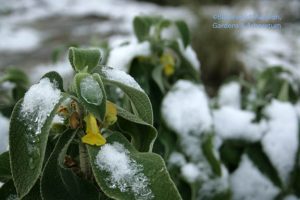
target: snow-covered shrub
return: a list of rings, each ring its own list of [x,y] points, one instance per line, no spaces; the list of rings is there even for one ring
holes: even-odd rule
[[[170,177],[163,160],[160,156],[152,152],[153,144],[157,136],[156,130],[153,126],[153,115],[150,100],[144,91],[133,78],[124,72],[113,68],[99,65],[100,53],[99,49],[80,49],[71,47],[69,51],[70,62],[75,72],[73,82],[67,90],[64,89],[63,80],[59,74],[53,71],[46,74],[35,84],[30,87],[22,99],[17,102],[11,115],[9,134],[9,151],[0,155],[0,181],[5,183],[0,190],[1,199],[63,199],[67,200],[74,199],[138,199],[148,200],[153,199],[167,199],[172,200],[181,199],[180,195]],[[128,104],[124,106],[112,101],[107,90],[112,87],[119,87],[128,98]]]

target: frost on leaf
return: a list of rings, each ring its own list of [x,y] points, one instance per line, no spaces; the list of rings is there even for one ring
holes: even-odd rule
[[[81,82],[80,83],[80,92],[82,97],[89,103],[96,105],[100,105],[102,101],[103,97],[102,91],[100,87],[100,86],[96,80],[94,80],[92,76],[88,76],[84,78],[83,78]]]
[[[39,135],[44,124],[47,118],[50,114],[53,109],[60,99],[60,90],[56,88],[55,84],[50,82],[49,78],[42,78],[39,83],[34,85],[26,92],[22,106],[21,111],[21,117],[26,120],[27,126],[30,132],[35,132],[36,135]]]
[[[103,170],[109,173],[109,175],[106,179],[106,183],[108,187],[114,189],[118,188],[122,192],[129,192],[133,193],[136,199],[142,200],[146,200],[153,199],[154,195],[149,187],[149,182],[148,178],[144,175],[143,170],[143,166],[136,163],[136,161],[129,156],[129,150],[125,149],[123,145],[117,142],[112,143],[114,144],[108,144],[104,145],[98,153],[96,157],[96,164],[100,170]]]

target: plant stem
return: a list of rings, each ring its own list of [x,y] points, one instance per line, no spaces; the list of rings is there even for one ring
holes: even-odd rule
[[[91,179],[92,175],[91,168],[89,162],[88,156],[87,149],[85,145],[86,144],[80,143],[79,144],[79,154],[80,164],[80,168],[84,176],[84,178],[89,179]]]

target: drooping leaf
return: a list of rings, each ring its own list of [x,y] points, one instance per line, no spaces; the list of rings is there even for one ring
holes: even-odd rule
[[[92,69],[98,65],[101,59],[101,55],[99,49],[93,48],[87,49],[71,47],[69,49],[69,60],[73,68],[76,72],[79,72],[84,70],[87,69],[86,73],[87,72],[90,72]]]
[[[142,152],[151,152],[153,147],[154,142],[157,136],[157,134],[156,130],[152,125],[148,124],[135,115],[117,106],[118,120],[117,122],[122,131],[128,134],[132,137],[132,143],[134,147],[138,150]]]
[[[27,194],[36,182],[41,172],[49,133],[51,126],[51,124],[57,109],[60,103],[68,97],[66,94],[62,94],[58,103],[54,107],[52,111],[50,112],[41,128],[40,134],[36,134],[35,126],[37,126],[36,122],[23,116],[22,107],[23,99],[18,102],[15,107],[12,114],[9,133],[10,153],[11,169],[13,178],[19,197],[21,198]]]
[[[185,47],[187,47],[190,43],[190,36],[189,29],[187,25],[184,21],[180,20],[178,21],[175,22],[175,23],[180,33],[184,46]]]
[[[11,179],[12,178],[11,176],[10,161],[9,156],[9,152],[5,152],[0,155],[0,180],[1,182],[5,182]]]
[[[151,103],[147,95],[140,87],[133,78],[124,72],[110,67],[106,67],[102,67],[96,68],[94,72],[99,73],[103,80],[104,84],[108,84],[116,86],[123,90],[123,91],[128,97],[131,101],[135,109],[137,115],[143,120],[147,123],[152,124],[153,124],[153,115]]]
[[[51,200],[55,199],[66,200],[72,199],[77,200],[86,199],[93,200],[93,199],[97,200],[99,195],[95,187],[89,182],[78,177],[71,169],[64,167],[64,159],[69,146],[75,135],[77,131],[71,130],[66,130],[60,137],[52,153],[47,162],[42,175],[41,183],[41,187],[42,195],[44,200]]]
[[[101,169],[96,163],[96,157],[99,151],[104,146],[100,147],[88,146],[89,158],[92,165],[92,169],[98,184],[103,191],[108,197],[119,200],[130,200],[135,199],[140,197],[137,195],[146,195],[139,198],[144,199],[156,199],[173,200],[177,200],[181,199],[180,195],[175,185],[171,179],[165,165],[163,159],[159,155],[152,153],[141,153],[136,150],[129,142],[126,138],[119,133],[115,133],[110,136],[107,139],[108,144],[112,144],[116,142],[124,146],[127,155],[131,161],[130,163],[138,167],[143,175],[138,175],[135,177],[137,181],[147,182],[144,178],[148,179],[149,183],[146,187],[142,192],[148,192],[141,194],[137,191],[133,192],[134,182],[130,182],[130,186],[124,188],[128,188],[122,191],[117,187],[110,183],[111,174],[106,171]],[[126,185],[126,180],[124,180],[124,181]],[[140,177],[141,179],[137,178]]]
[[[80,73],[76,74],[74,79],[75,83],[74,83],[77,95],[78,96],[80,101],[81,101],[88,111],[95,115],[95,117],[101,120],[103,120],[105,115],[106,109],[106,95],[104,87],[101,79],[99,75],[100,74],[95,74],[91,75],[87,73]]]
[[[49,79],[52,83],[56,84],[57,88],[58,88],[62,91],[64,91],[63,84],[63,80],[61,76],[56,72],[54,71],[53,71],[46,73],[41,79],[45,78],[45,77],[49,78]]]

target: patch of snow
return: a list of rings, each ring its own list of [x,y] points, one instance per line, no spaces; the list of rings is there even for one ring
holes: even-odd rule
[[[189,163],[181,167],[181,174],[186,181],[190,183],[194,183],[199,177],[201,172],[200,171],[196,165],[192,163]]]
[[[8,144],[9,127],[9,119],[8,119],[5,117],[0,113],[0,125],[1,129],[0,134],[0,154],[1,154],[6,151],[8,150],[9,142]]]
[[[186,160],[183,154],[178,152],[172,152],[168,160],[168,164],[172,166],[176,166],[180,167],[186,164]]]
[[[35,31],[31,29],[27,28],[20,29],[6,28],[1,28],[0,31],[0,39],[1,37],[0,44],[0,51],[19,52],[25,51],[32,50],[38,47],[40,42],[40,38],[39,34]]]
[[[224,106],[217,110],[213,111],[214,126],[217,135],[224,139],[242,139],[250,141],[256,141],[260,140],[266,130],[267,126],[265,121],[261,121],[260,123],[256,123],[252,122],[255,118],[255,114],[253,112],[242,110],[227,106]]]
[[[298,119],[296,111],[293,105],[289,103],[285,102],[281,102],[277,100],[273,100],[270,105],[268,105],[264,111],[264,113],[269,120],[268,123],[269,128],[266,134],[262,140],[263,149],[270,159],[274,166],[278,171],[280,176],[284,183],[288,183],[290,173],[294,166],[295,162],[296,154],[298,146]]]
[[[143,165],[137,164],[134,159],[130,158],[129,151],[121,144],[117,142],[112,143],[114,144],[106,144],[101,148],[96,157],[96,164],[100,170],[103,170],[109,173],[109,177],[105,179],[108,186],[113,189],[118,188],[122,192],[133,192],[136,199],[146,200],[155,198],[149,186],[149,182],[148,178],[144,175],[143,170]]]
[[[273,200],[275,196],[279,193],[279,189],[266,177],[257,169],[249,158],[245,155],[243,155],[242,159],[238,167],[230,177],[230,182],[233,196],[233,200],[241,200],[239,199],[248,200],[255,200],[259,199],[268,200]]]
[[[103,67],[102,70],[102,72],[105,78],[111,81],[119,82],[123,84],[133,88],[140,91],[144,92],[142,88],[139,85],[134,79],[134,78],[129,75],[125,72],[111,67]]]
[[[139,56],[150,56],[151,52],[150,45],[151,44],[147,41],[141,43],[133,42],[129,43],[131,44],[124,45],[117,47],[114,48],[110,51],[107,63],[108,66],[127,72],[129,71],[129,66],[134,58],[135,58]]]
[[[202,86],[185,80],[180,80],[175,83],[173,87],[168,93],[165,97],[162,103],[162,110],[161,110],[163,118],[166,123],[166,125],[178,134],[185,136],[191,133],[197,135],[201,135],[205,131],[210,131],[212,124],[212,118],[210,112],[208,101],[208,98]]]
[[[175,25],[171,25],[171,26],[164,28],[161,33],[161,38],[165,40],[174,40],[180,37],[180,34],[176,26]]]
[[[240,109],[241,101],[241,87],[239,83],[237,82],[231,82],[226,84],[221,87],[218,94],[219,99],[219,105],[222,106],[230,106],[238,109],[239,107]]]
[[[49,78],[42,78],[39,83],[32,86],[25,94],[21,109],[21,114],[22,119],[26,119],[28,122],[28,127],[30,130],[33,129],[36,135],[40,134],[43,126],[47,118],[50,114],[54,107],[59,101],[61,96],[60,95],[60,90],[56,88],[55,84],[50,82]]]
[[[82,97],[88,102],[95,105],[100,105],[102,101],[103,97],[102,89],[101,88],[98,82],[90,75],[82,79],[80,83],[80,92]]]
[[[179,48],[181,53],[193,67],[196,71],[199,71],[200,69],[200,63],[197,57],[197,55],[195,51],[194,51],[190,45],[188,45],[185,49],[183,43],[181,39],[176,40],[178,41]]]

